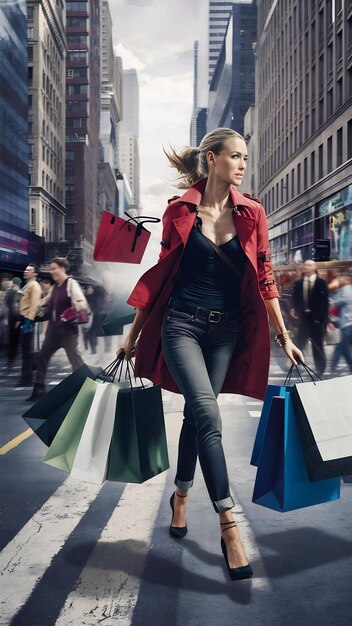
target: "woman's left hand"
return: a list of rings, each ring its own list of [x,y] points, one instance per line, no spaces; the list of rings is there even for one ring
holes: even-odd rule
[[[297,357],[300,361],[304,362],[304,357],[302,352],[295,346],[293,342],[289,340],[282,347],[284,351],[287,355],[292,363],[295,365],[299,364],[298,363],[295,357]]]

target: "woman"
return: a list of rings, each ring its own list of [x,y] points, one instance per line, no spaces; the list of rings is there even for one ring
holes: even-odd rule
[[[231,496],[221,437],[221,418],[216,398],[221,391],[241,394],[263,399],[267,385],[270,354],[268,315],[277,334],[276,338],[291,361],[296,364],[295,355],[303,360],[303,355],[292,342],[292,333],[286,330],[278,302],[278,294],[272,272],[265,211],[259,202],[237,191],[246,167],[247,151],[243,137],[231,129],[219,128],[206,134],[198,148],[186,148],[180,155],[173,151],[167,158],[180,174],[180,187],[188,188],[184,196],[171,199],[163,217],[162,248],[158,263],[141,277],[127,301],[138,310],[127,338],[116,354],[124,351],[127,361],[136,354],[136,371],[166,389],[182,393],[185,399],[184,420],[180,435],[177,471],[175,480],[176,490],[170,501],[173,515],[170,528],[170,535],[181,538],[186,534],[186,504],[188,491],[192,484],[198,454],[209,495],[220,520],[221,546],[231,579],[247,578],[253,575],[231,511],[235,503]],[[223,260],[224,253],[231,264]]]
[[[50,273],[54,283],[47,296],[40,301],[42,311],[45,306],[45,316],[49,321],[43,344],[37,358],[36,378],[31,396],[26,400],[31,402],[37,400],[45,394],[45,378],[48,365],[53,354],[60,348],[64,349],[74,371],[82,365],[83,361],[78,350],[78,327],[74,323],[75,314],[79,311],[88,309],[88,304],[80,286],[77,281],[68,276],[68,261],[62,257],[55,257],[50,263]]]

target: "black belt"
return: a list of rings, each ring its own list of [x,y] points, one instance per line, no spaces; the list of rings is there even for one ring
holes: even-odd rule
[[[179,311],[191,314],[194,318],[197,317],[205,319],[211,323],[216,323],[225,322],[229,320],[233,320],[238,318],[238,310],[233,310],[229,311],[221,312],[215,310],[211,310],[200,307],[195,307],[194,305],[190,305],[186,303],[181,300],[171,299],[169,303],[169,307],[174,308]]]

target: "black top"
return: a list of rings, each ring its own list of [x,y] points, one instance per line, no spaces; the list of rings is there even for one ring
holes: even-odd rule
[[[213,249],[201,231],[201,218],[197,216],[195,225],[190,234],[180,265],[180,276],[172,296],[184,300],[188,304],[201,307],[209,310],[224,311],[235,310],[239,309],[241,281]],[[245,268],[246,258],[237,235],[219,247],[236,266],[242,275]]]

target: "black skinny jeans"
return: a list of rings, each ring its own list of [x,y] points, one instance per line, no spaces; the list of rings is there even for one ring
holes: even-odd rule
[[[217,401],[217,397],[221,390],[237,340],[238,330],[238,321],[233,313],[216,323],[209,322],[205,309],[199,309],[195,316],[182,310],[182,305],[175,306],[172,301],[164,316],[162,328],[162,348],[164,359],[169,370],[185,399],[184,418],[179,443],[177,470],[175,484],[182,489],[189,489],[192,485],[198,456],[209,495],[216,512],[220,513],[234,507],[234,502],[230,494],[228,476],[222,443],[222,429],[220,412]]]

